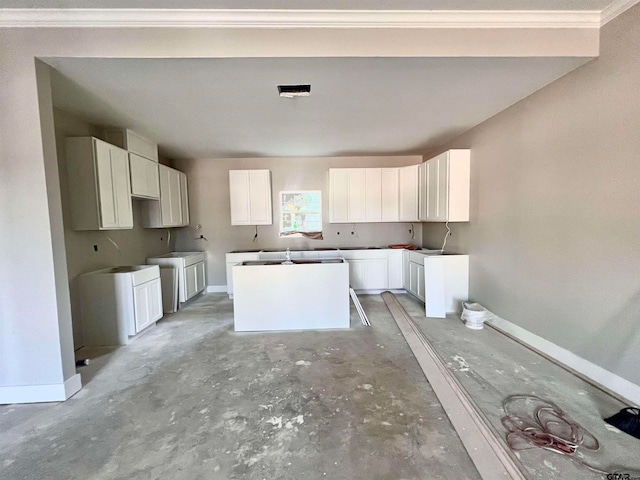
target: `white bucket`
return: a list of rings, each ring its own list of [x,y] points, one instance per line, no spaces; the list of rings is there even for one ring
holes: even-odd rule
[[[465,321],[465,325],[469,328],[478,330],[483,328],[484,321],[488,318],[488,312],[482,305],[475,303],[462,302],[463,311],[461,317],[462,320]]]

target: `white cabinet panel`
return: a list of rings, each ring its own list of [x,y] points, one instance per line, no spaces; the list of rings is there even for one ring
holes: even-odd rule
[[[135,331],[129,334],[132,335],[138,333],[159,319],[163,316],[162,309],[162,303],[161,280],[158,278],[149,282],[134,287],[133,299],[134,305]]]
[[[365,222],[378,222],[382,221],[382,169],[378,168],[366,168],[365,171],[365,196],[364,200],[365,216]]]
[[[154,199],[159,199],[160,194],[159,185],[159,174],[158,163],[133,153],[129,153],[129,157],[131,184],[131,195],[135,197]]]
[[[365,187],[365,169],[349,169],[348,213],[350,222],[365,222],[365,200],[366,196]]]
[[[272,224],[272,208],[271,179],[269,170],[230,170],[229,174],[231,221],[231,225],[268,225]]]
[[[381,171],[381,222],[395,222],[399,221],[399,168],[383,168]]]
[[[121,149],[93,137],[71,137],[66,140],[67,165],[73,229],[78,230],[94,230],[129,229],[133,227],[129,165],[127,152]]]
[[[160,182],[160,201],[148,201],[144,203],[144,211],[143,226],[147,228],[163,228],[188,226],[188,196],[186,184],[186,175],[182,172],[161,164],[158,165]]]
[[[403,289],[403,250],[397,249],[399,250],[388,250],[388,284],[387,288],[392,289]]]
[[[387,259],[357,259],[353,260],[348,260],[349,268],[350,286],[356,290],[376,290],[388,288]]]
[[[432,222],[458,222],[469,221],[470,179],[470,149],[454,149],[445,152],[423,163],[425,170],[421,189],[426,198],[425,215],[421,214],[421,220]]]
[[[408,189],[407,193],[403,194],[400,182],[400,168],[358,168],[330,169],[330,223],[388,222],[396,222],[401,220],[401,207],[405,210],[405,217],[412,215],[413,211],[417,212],[417,205],[411,206],[412,201],[417,202],[417,177],[412,181],[412,171],[417,170],[418,166],[402,167],[407,169],[404,179]],[[404,195],[404,208],[400,204],[400,198]]]
[[[400,198],[399,221],[410,222],[419,221],[418,214],[418,209],[419,169],[419,165],[412,165],[399,168],[399,186]]]
[[[271,192],[270,173],[268,170],[249,171],[249,200],[251,224],[263,225],[272,223]]]
[[[184,172],[179,172],[180,194],[180,209],[181,207],[180,224],[182,226],[189,226],[189,204],[188,197],[187,178]]]
[[[157,163],[158,161],[158,157],[157,144],[151,140],[147,139],[131,130],[125,129],[107,129],[105,132],[105,137],[108,142],[118,146],[130,152],[149,159]]]
[[[349,222],[349,169],[330,169],[330,222],[334,223]]]

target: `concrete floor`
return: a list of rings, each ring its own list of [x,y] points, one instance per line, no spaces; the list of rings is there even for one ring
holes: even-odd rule
[[[619,401],[552,362],[487,326],[481,330],[467,329],[457,315],[449,315],[447,319],[424,318],[424,306],[408,295],[397,295],[398,300],[417,323],[438,353],[499,435],[503,437],[506,433],[500,421],[504,414],[502,400],[512,394],[531,394],[553,401],[571,418],[594,435],[600,443],[600,449],[596,452],[584,450],[584,460],[605,471],[629,474],[618,478],[640,478],[640,440],[621,432],[602,421],[626,406]],[[568,457],[540,449],[532,449],[517,453],[525,472],[533,479],[539,480],[562,479],[599,479],[607,477],[591,471]]]
[[[232,327],[232,303],[223,294],[205,294],[177,314],[169,315],[139,339],[124,348],[81,349],[78,356],[91,358],[91,365],[81,368],[84,388],[65,403],[0,406],[0,479],[7,479],[292,479],[479,479],[478,474],[381,298],[375,295],[361,298],[374,327],[362,327],[353,310],[351,330],[298,333],[234,334]]]

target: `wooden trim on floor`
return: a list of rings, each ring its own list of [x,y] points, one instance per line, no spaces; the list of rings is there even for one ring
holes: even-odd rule
[[[515,456],[466,392],[414,321],[391,292],[383,292],[382,297],[430,384],[443,407],[481,477],[485,480],[509,479],[516,480],[527,480],[531,479]]]

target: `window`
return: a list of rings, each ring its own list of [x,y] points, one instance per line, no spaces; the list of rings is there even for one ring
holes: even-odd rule
[[[280,193],[280,237],[302,236],[322,239],[322,230],[321,191],[284,191]]]

